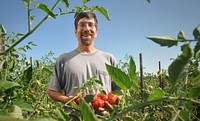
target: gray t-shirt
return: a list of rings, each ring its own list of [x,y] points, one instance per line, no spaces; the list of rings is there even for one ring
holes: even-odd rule
[[[93,77],[95,77],[103,83],[103,86],[99,87],[102,89],[106,92],[108,93],[108,92],[112,91],[112,87],[113,85],[115,89],[115,84],[113,84],[111,79],[108,74],[105,64],[110,64],[108,65],[116,66],[116,60],[113,55],[109,54],[110,53],[103,52],[98,50],[93,53],[81,53],[77,50],[73,50],[73,51],[64,54],[59,57],[56,62],[54,68],[54,75],[51,79],[48,88],[51,90],[57,91],[61,92],[63,90],[67,96],[73,95],[78,92],[77,91],[74,87],[78,87],[87,80]],[[87,92],[85,93],[98,93],[94,91],[96,90],[91,90]]]

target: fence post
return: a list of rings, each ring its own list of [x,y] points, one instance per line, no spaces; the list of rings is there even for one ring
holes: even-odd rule
[[[30,65],[32,68],[32,57],[30,57]]]
[[[143,82],[144,84],[143,79],[143,66],[142,57],[142,53],[139,54],[140,58],[140,83],[141,95],[141,99],[143,102]]]
[[[5,44],[4,39],[1,35],[0,38],[0,51],[4,52],[5,50]],[[6,69],[6,61],[5,61],[2,66],[3,69]],[[1,55],[2,63],[5,58],[5,55],[3,55],[5,54]]]
[[[161,62],[159,60],[159,76],[160,88],[163,89],[162,74],[161,67]]]
[[[5,43],[4,40],[2,36],[0,36],[0,48],[1,46],[0,51],[4,52],[5,50],[5,45],[4,47]],[[4,56],[5,55],[1,56],[4,57]]]

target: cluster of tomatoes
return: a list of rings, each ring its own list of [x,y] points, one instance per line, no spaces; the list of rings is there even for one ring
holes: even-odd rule
[[[99,109],[100,108],[106,108],[106,107],[108,104],[113,105],[117,105],[118,103],[118,97],[114,94],[111,92],[107,93],[109,94],[101,94],[101,93],[94,96],[90,104],[89,102],[89,105],[92,105],[95,110]],[[80,103],[80,99],[78,98],[77,98],[73,101],[77,102],[75,103],[78,104]],[[88,95],[84,94],[82,95],[82,99],[83,99]]]

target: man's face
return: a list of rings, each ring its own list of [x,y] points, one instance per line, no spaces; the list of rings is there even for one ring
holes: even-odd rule
[[[83,19],[80,19],[78,23],[77,28],[75,31],[75,34],[78,39],[79,43],[83,45],[88,46],[92,44],[97,35],[97,29],[95,20],[93,19],[81,18]]]

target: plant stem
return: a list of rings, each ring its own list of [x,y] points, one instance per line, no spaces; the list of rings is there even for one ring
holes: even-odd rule
[[[189,98],[179,97],[163,97],[165,98],[156,99],[158,100],[153,100],[138,104],[130,107],[125,110],[124,110],[116,115],[112,117],[109,118],[108,121],[112,121],[116,119],[118,117],[120,117],[124,114],[128,113],[129,111],[141,108],[153,103],[156,103],[168,100],[179,100],[186,101],[198,104],[199,105],[200,105],[200,101],[194,100]]]
[[[180,117],[179,113],[180,115],[180,110],[176,111],[174,107],[173,106],[173,111],[174,109],[175,113],[174,117],[172,117],[171,121],[176,121],[177,117],[178,118],[182,121],[185,121]]]
[[[31,23],[30,16],[30,0],[28,0],[28,32],[30,32],[31,28],[30,29],[31,24],[30,21]]]

